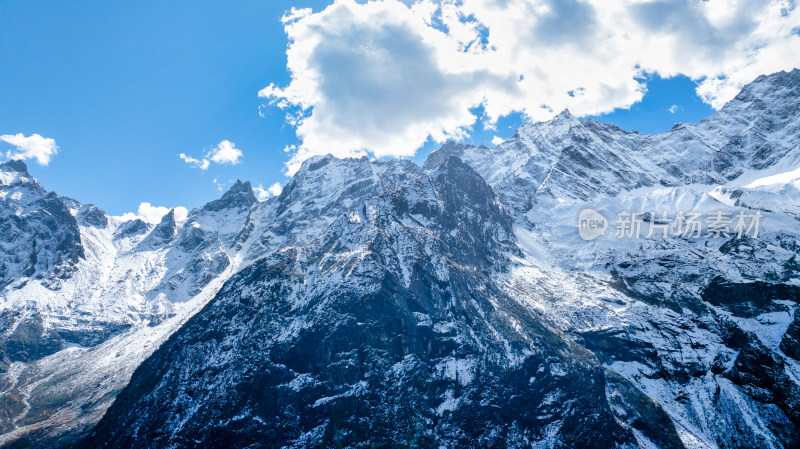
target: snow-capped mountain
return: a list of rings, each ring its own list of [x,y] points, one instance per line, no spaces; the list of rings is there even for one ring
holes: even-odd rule
[[[793,447],[798,444],[800,366],[796,357],[797,327],[792,321],[800,294],[800,267],[798,263],[800,183],[800,70],[758,78],[720,111],[697,125],[678,125],[669,132],[648,137],[592,121],[579,121],[565,112],[551,122],[525,125],[510,139],[493,149],[447,144],[425,163],[431,169],[444,157],[457,155],[474,167],[500,195],[505,206],[517,212],[514,230],[526,255],[503,281],[510,294],[535,308],[552,323],[594,352],[609,370],[628,379],[667,411],[686,447]],[[599,211],[610,221],[621,213],[640,213],[651,222],[664,213],[673,218],[682,212],[763,214],[757,238],[676,236],[674,227],[669,238],[616,238],[613,226],[604,238],[584,242],[576,230],[579,214],[584,209]]]
[[[277,198],[257,202],[248,183],[237,183],[220,199],[192,211],[184,221],[170,212],[157,224],[108,216],[100,209],[46,192],[19,161],[0,165],[0,296],[3,361],[0,443],[46,447],[69,445],[85,435],[84,447],[525,447],[792,448],[800,443],[800,319],[795,312],[800,294],[800,69],[757,78],[719,112],[697,124],[679,124],[666,134],[644,135],[562,113],[550,122],[524,124],[513,136],[493,149],[449,143],[432,153],[422,169],[410,162],[319,157],[306,161]],[[660,223],[687,213],[731,218],[728,235],[691,234]],[[587,208],[607,221],[606,235],[583,241],[577,217]],[[737,216],[760,217],[760,227],[733,231]],[[624,225],[626,216],[643,227],[638,239]],[[668,234],[645,235],[651,226]]]
[[[40,184],[28,173],[26,164],[21,161],[12,161],[0,166],[0,212],[0,226],[3,251],[0,255],[0,289],[16,283],[18,288],[32,278],[41,282],[45,287],[58,288],[62,280],[70,277],[79,261],[84,258],[84,251],[76,219],[69,211],[61,198],[52,192],[48,194]]]
[[[717,113],[697,124],[678,124],[669,132],[656,135],[644,135],[592,120],[580,121],[565,110],[550,122],[525,124],[510,138],[492,149],[449,143],[429,158],[427,164],[436,164],[443,156],[456,155],[471,165],[497,190],[508,206],[520,211],[530,209],[532,203],[554,199],[588,199],[612,196],[641,187],[666,186],[673,187],[696,183],[707,185],[724,184],[739,178],[747,172],[765,170],[775,172],[787,171],[800,166],[800,115],[798,74],[796,70],[761,77],[743,89],[740,94]]]
[[[89,447],[248,446],[322,447],[341,446],[489,447],[506,442],[526,446],[555,436],[586,448],[598,441],[633,447],[637,441],[630,427],[617,419],[606,393],[603,370],[589,352],[547,327],[530,311],[499,290],[489,274],[507,264],[508,256],[515,253],[510,217],[502,212],[489,186],[469,167],[453,156],[429,175],[420,174],[401,187],[365,202],[337,220],[308,246],[284,248],[235,275],[217,296],[143,364],[85,445]],[[621,378],[615,387],[621,408],[663,426],[669,433],[659,436],[654,426],[642,431],[662,439],[668,448],[679,440],[665,413]]]
[[[249,185],[237,185],[220,200],[226,207],[199,208],[179,227],[172,211],[157,225],[107,216],[101,209],[46,192],[17,161],[0,165],[3,182],[0,193],[5,198],[3,226],[15,231],[3,235],[6,273],[2,301],[3,331],[2,338],[3,388],[6,405],[0,424],[3,443],[31,433],[33,441],[72,432],[96,421],[127,381],[131,371],[156,347],[158,341],[178,326],[219,287],[240,247],[235,240],[248,217],[248,205],[228,200],[243,190],[252,195]]]
[[[99,419],[134,370],[160,343],[212,298],[224,281],[239,269],[283,247],[309,242],[353,206],[405,183],[407,172],[420,173],[421,169],[412,164],[374,164],[365,159],[345,161],[326,156],[309,162],[305,170],[288,183],[280,197],[257,203],[249,183],[237,182],[220,198],[190,212],[185,220],[178,222],[173,211],[165,215],[158,224],[107,216],[101,209],[46,192],[19,161],[0,165],[3,175],[0,196],[15,201],[24,200],[28,210],[8,202],[8,222],[29,228],[42,225],[30,218],[57,216],[48,210],[47,198],[55,198],[69,226],[51,226],[52,232],[10,234],[9,242],[48,241],[47,247],[58,247],[66,230],[77,239],[78,262],[52,275],[43,270],[30,276],[9,273],[8,286],[0,293],[3,320],[2,387],[8,405],[0,419],[0,445],[17,440],[34,442],[42,448],[69,441]],[[2,254],[12,260],[33,260],[31,244],[14,243],[15,251]],[[59,254],[54,251],[46,256],[58,261]]]

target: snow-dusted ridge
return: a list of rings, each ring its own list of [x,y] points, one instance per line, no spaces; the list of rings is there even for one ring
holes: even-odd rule
[[[664,134],[644,135],[562,113],[550,122],[524,124],[515,135],[492,149],[448,143],[431,155],[423,168],[406,161],[380,162],[319,156],[308,160],[277,197],[258,203],[248,183],[238,182],[221,198],[194,210],[181,223],[170,212],[156,225],[108,217],[102,210],[46,192],[19,161],[0,165],[0,229],[14,230],[0,237],[0,320],[3,337],[1,445],[15,440],[44,447],[70,443],[94,426],[134,374],[130,383],[86,443],[160,448],[219,442],[243,446],[271,439],[286,447],[312,447],[335,442],[351,448],[367,441],[399,445],[418,437],[418,444],[452,447],[462,444],[555,447],[603,442],[620,447],[793,447],[800,442],[800,315],[795,312],[800,295],[800,180],[800,70],[759,77],[719,112],[697,124],[680,124]],[[575,220],[584,207],[614,218],[619,212],[760,211],[764,224],[757,239],[684,238],[625,240],[609,234],[591,242],[580,240]]]

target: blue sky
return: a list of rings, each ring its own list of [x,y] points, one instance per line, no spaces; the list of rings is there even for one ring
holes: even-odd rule
[[[220,195],[213,180],[247,179],[257,185],[285,180],[281,172],[286,156],[282,149],[296,140],[293,129],[284,123],[283,114],[266,109],[264,118],[260,117],[258,91],[271,82],[286,82],[285,55],[287,41],[279,18],[294,2],[155,2],[76,2],[0,2],[0,60],[4,61],[0,76],[0,134],[37,134],[55,139],[60,151],[46,167],[29,162],[30,171],[49,189],[84,202],[98,204],[112,214],[135,211],[141,201],[170,206],[202,204]],[[245,153],[241,163],[231,166],[218,165],[205,172],[192,169],[177,157],[179,153],[198,155],[227,138]]]
[[[212,2],[206,0],[189,2],[48,1],[0,2],[0,135],[21,133],[54,139],[60,149],[47,166],[28,161],[30,171],[49,189],[86,203],[94,203],[115,215],[135,210],[142,201],[161,206],[198,206],[219,196],[219,188],[238,178],[265,186],[286,181],[285,164],[290,157],[283,149],[290,145],[301,146],[304,140],[286,120],[286,111],[270,104],[269,98],[258,98],[259,91],[269,85],[287,86],[294,80],[287,69],[287,46],[290,42],[281,19],[291,7],[309,7],[318,14],[329,2],[248,1]],[[682,75],[664,79],[654,73],[647,80],[647,94],[628,109],[617,109],[613,113],[586,115],[630,130],[651,133],[669,130],[675,122],[697,122],[714,111],[696,95],[697,83]],[[193,168],[177,156],[181,153],[200,159],[224,139],[233,142],[244,154],[237,165],[211,164],[206,171]],[[510,112],[499,119],[495,129],[486,129],[479,123],[466,129],[465,142],[489,145],[494,136],[507,137],[524,121],[521,112]],[[438,145],[429,138],[413,159],[419,161]],[[0,155],[13,148],[0,141]]]

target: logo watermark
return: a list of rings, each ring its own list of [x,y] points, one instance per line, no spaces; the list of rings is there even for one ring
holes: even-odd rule
[[[740,239],[747,237],[758,238],[762,216],[761,211],[740,211],[736,213],[725,211],[717,211],[706,213],[695,211],[679,211],[674,214],[663,212],[620,212],[616,217],[614,237],[618,239],[665,239],[672,237],[697,239],[702,238],[727,238],[734,237]],[[578,229],[580,237],[585,240],[593,240],[605,234],[610,225],[608,220],[600,212],[590,209],[585,209],[580,212],[578,219]]]
[[[581,238],[585,240],[592,240],[601,236],[604,235],[608,227],[608,222],[604,216],[595,210],[589,209],[585,209],[580,212],[578,220],[578,229]]]

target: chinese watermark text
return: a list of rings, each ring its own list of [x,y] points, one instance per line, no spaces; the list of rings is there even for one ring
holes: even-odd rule
[[[695,211],[681,211],[670,213],[666,211],[656,212],[620,212],[616,217],[614,237],[618,239],[666,239],[672,237],[692,239],[707,238],[729,238],[734,237],[740,239],[746,236],[754,238],[758,238],[762,217],[761,211],[742,211],[733,213],[728,211],[717,211],[706,213]],[[607,219],[600,213],[591,209],[583,209],[578,218],[579,236],[585,240],[592,240],[605,234],[610,225]]]

